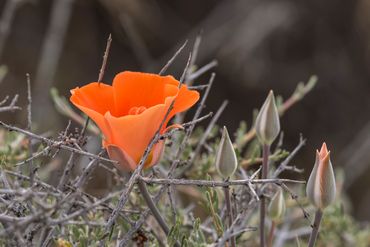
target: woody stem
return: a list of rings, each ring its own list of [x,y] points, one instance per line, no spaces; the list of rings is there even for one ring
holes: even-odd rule
[[[139,189],[147,205],[151,211],[152,214],[166,235],[170,234],[169,233],[169,228],[162,216],[151,197],[151,196],[149,193],[145,182],[140,179],[139,179],[137,184],[138,184]],[[178,247],[180,246],[179,243],[175,243],[175,246]]]
[[[265,247],[265,219],[266,203],[265,198],[263,195],[263,190],[260,202],[260,245],[261,247]],[[265,180],[268,176],[269,166],[269,160],[268,160],[270,152],[270,145],[264,143],[263,148],[263,157],[262,170],[262,174],[261,178]]]
[[[268,238],[267,246],[270,247],[272,247],[273,240],[276,224],[276,223],[273,219],[271,225],[271,226]]]
[[[315,217],[314,222],[312,226],[312,230],[309,241],[308,247],[314,247],[315,245],[316,240],[318,235],[319,229],[320,224],[322,219],[323,213],[321,210],[322,209],[317,209],[316,214],[315,212]]]
[[[224,191],[226,206],[226,211],[229,222],[228,228],[229,227],[230,229],[234,220],[233,211],[233,209],[231,207],[231,200],[230,196],[229,187],[227,186],[224,187]],[[231,246],[233,247],[237,246],[236,245],[235,235],[230,238]]]
[[[154,217],[157,221],[160,226],[167,236],[169,232],[169,228],[163,218],[155,204],[152,199],[147,189],[145,182],[139,179],[138,182],[138,186],[143,197],[146,202],[147,205],[151,211]]]

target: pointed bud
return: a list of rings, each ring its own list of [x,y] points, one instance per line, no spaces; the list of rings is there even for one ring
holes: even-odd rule
[[[307,184],[306,190],[307,196],[311,203],[316,207],[322,209],[326,208],[329,205],[335,200],[336,190],[336,185],[335,178],[332,166],[330,159],[330,154],[325,143],[324,142],[319,153],[318,149],[316,152],[316,160],[312,171]]]
[[[282,219],[284,215],[286,210],[286,206],[284,197],[283,192],[281,188],[278,188],[277,192],[276,192],[271,201],[269,205],[268,212],[269,217],[273,220],[277,221]]]
[[[271,145],[278,135],[280,131],[280,123],[278,111],[275,101],[275,99],[272,89],[269,94],[257,116],[255,124],[256,133],[259,141],[263,144]]]
[[[215,164],[218,172],[221,177],[226,178],[227,178],[233,175],[237,168],[238,163],[237,162],[237,158],[231,141],[227,130],[225,126],[224,126],[219,146],[217,151]]]

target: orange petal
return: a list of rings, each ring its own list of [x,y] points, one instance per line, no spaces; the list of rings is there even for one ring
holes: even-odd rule
[[[199,99],[199,97],[200,97],[198,92],[194,90],[189,90],[186,85],[182,85],[177,96],[175,101],[174,106],[166,120],[166,125],[169,120],[175,115],[180,112],[182,112],[188,109],[194,105]]]
[[[163,141],[159,141],[153,148],[152,152],[151,153],[152,158],[150,162],[148,162],[145,166],[145,168],[148,168],[153,166],[157,164],[159,161],[163,153],[165,145],[164,146],[165,142]]]
[[[118,118],[113,116],[109,113],[106,114],[105,117],[107,121],[112,132],[112,138],[110,142],[118,146],[122,149],[137,163],[138,163],[146,148],[150,142],[154,135],[158,129],[162,121],[170,104],[170,99],[168,99],[165,104],[160,104],[147,109],[142,113],[138,115],[128,115]]]
[[[113,87],[102,83],[94,82],[80,88],[76,88],[70,91],[72,95],[70,99],[73,104],[82,106],[88,108],[97,112],[103,115],[109,110],[113,115],[115,111],[115,107],[113,93]]]
[[[182,129],[183,131],[184,127],[180,124],[175,124],[171,125],[165,128],[165,129],[162,134],[167,132],[171,130],[172,129]]]
[[[322,146],[320,150],[320,158],[323,159],[327,156],[328,152],[327,146],[325,142],[322,144]]]
[[[112,144],[108,144],[107,142],[103,140],[103,146],[107,149],[109,157],[113,160],[118,161],[120,166],[118,168],[122,169],[126,171],[131,171],[135,170],[140,161],[134,162],[130,156],[123,150],[117,146]],[[157,164],[159,161],[163,153],[165,145],[164,141],[159,141],[158,143],[153,146],[152,150],[147,159],[144,165],[144,168],[149,168]]]
[[[112,135],[110,129],[105,120],[104,114],[109,111],[114,111],[113,94],[113,89],[110,85],[102,84],[98,85],[98,83],[91,83],[81,88],[78,88],[71,90],[72,95],[69,100],[77,107],[92,119],[98,126],[103,133],[106,139],[110,141]]]
[[[110,145],[106,145],[105,147],[107,150],[108,154],[110,158],[111,159],[119,162],[120,168],[127,171],[131,171],[135,169],[136,165],[136,163],[132,160],[130,156],[126,154],[124,150],[120,149],[118,146],[111,144]]]
[[[116,116],[126,115],[131,108],[143,106],[147,108],[160,104],[163,104],[166,97],[176,95],[179,90],[175,87],[179,83],[171,76],[161,76],[154,74],[126,71],[116,75],[113,82],[114,94],[116,104],[118,112],[117,112]]]

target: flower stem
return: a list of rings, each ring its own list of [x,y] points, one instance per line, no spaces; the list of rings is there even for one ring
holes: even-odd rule
[[[146,203],[150,210],[151,210],[152,214],[162,229],[166,235],[168,235],[170,230],[158,209],[152,199],[149,193],[145,182],[139,179],[138,182],[138,186],[141,193]],[[179,243],[175,243],[175,246],[179,247],[180,246]]]
[[[275,230],[276,226],[276,223],[273,219],[271,225],[271,226],[268,238],[267,246],[270,247],[272,247],[272,244]]]
[[[266,206],[266,202],[265,198],[262,193],[261,199],[260,202],[260,245],[261,247],[265,247],[265,216]],[[265,180],[268,176],[269,166],[269,159],[268,159],[270,151],[270,145],[266,144],[264,144],[263,147],[263,157],[262,170],[262,174],[261,178]]]
[[[321,210],[322,209],[317,209],[316,214],[315,212],[315,217],[314,222],[312,227],[312,231],[310,237],[308,247],[314,247],[315,245],[316,240],[318,235],[320,224],[322,219],[323,213]]]
[[[224,190],[226,206],[226,212],[229,222],[229,227],[230,229],[234,220],[233,209],[231,207],[231,200],[229,191],[229,187],[225,185]],[[236,247],[236,243],[235,236],[231,236],[233,237],[230,237],[231,247]]]

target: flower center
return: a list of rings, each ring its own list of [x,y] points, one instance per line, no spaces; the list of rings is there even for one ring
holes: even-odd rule
[[[130,108],[129,112],[128,110],[128,115],[138,115],[145,111],[147,108],[143,106],[139,106],[141,107],[134,107]]]

